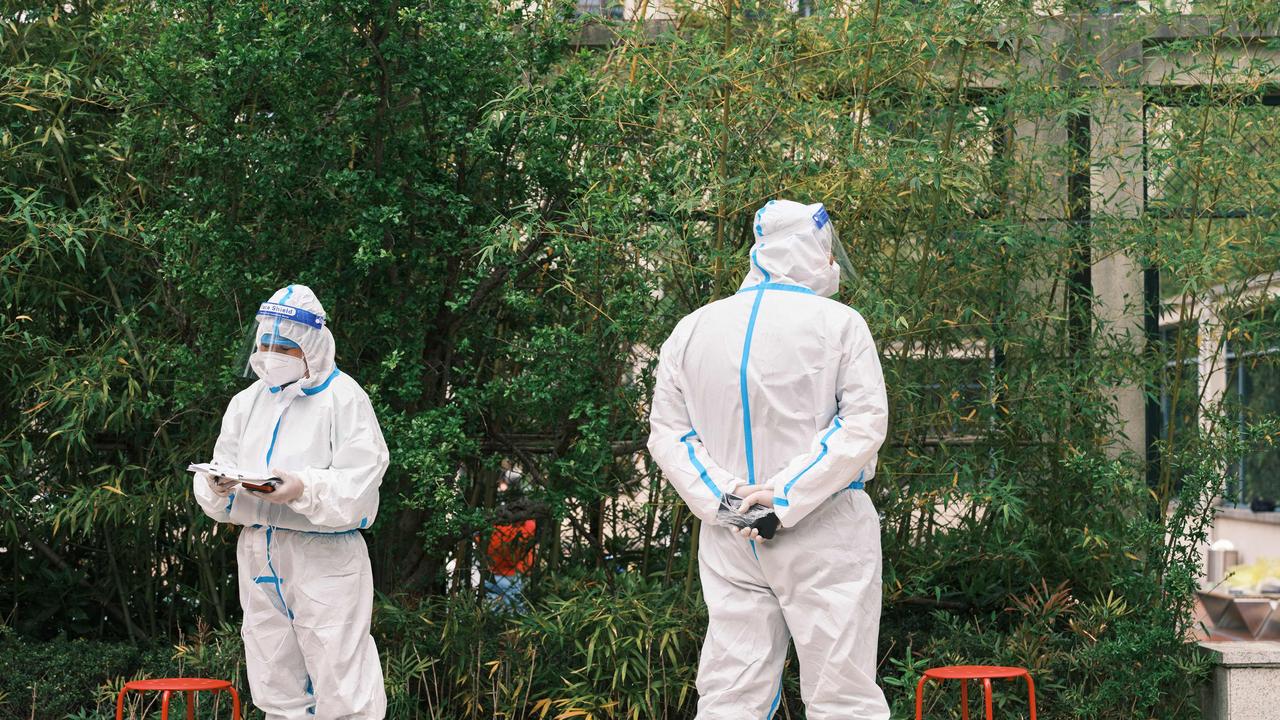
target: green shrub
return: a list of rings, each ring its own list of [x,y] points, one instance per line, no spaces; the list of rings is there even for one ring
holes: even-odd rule
[[[682,589],[636,575],[574,573],[550,578],[526,616],[498,612],[469,596],[378,599],[374,632],[383,661],[389,701],[388,717],[454,719],[558,715],[575,712],[632,719],[692,717],[696,696],[692,688],[706,612],[699,601],[684,598]],[[106,717],[113,713],[115,694],[126,679],[169,676],[203,676],[230,680],[240,689],[247,717],[255,717],[244,674],[243,647],[237,627],[201,628],[172,647],[139,649],[127,643],[25,639],[8,629],[0,629],[5,676],[0,682],[0,710],[15,716],[50,720],[67,716]]]
[[[128,644],[91,641],[82,639],[39,642],[26,641],[8,627],[0,626],[0,714],[14,717],[61,718],[73,712],[98,705],[99,689],[119,678],[131,677],[143,664],[147,654]]]
[[[146,647],[124,642],[55,639],[43,641],[22,637],[8,627],[0,625],[0,717],[31,718],[35,720],[54,720],[66,717],[102,718],[113,717],[117,693],[127,680],[162,677],[209,677],[229,680],[237,686],[245,703],[246,718],[254,717],[243,673],[243,648],[238,628],[226,626],[214,630],[203,626],[173,646]],[[130,695],[131,707],[148,707],[155,712],[156,695]],[[219,702],[223,708],[228,700],[224,696]]]
[[[572,574],[547,579],[542,598],[532,603],[527,615],[500,614],[468,597],[436,598],[413,603],[402,598],[378,606],[377,633],[386,668],[391,716],[441,718],[550,716],[647,719],[691,717],[696,698],[692,687],[706,614],[700,601],[689,601],[680,589],[638,575]]]

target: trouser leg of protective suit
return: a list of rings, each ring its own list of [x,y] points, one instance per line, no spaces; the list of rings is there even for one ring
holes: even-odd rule
[[[879,518],[867,493],[855,490],[838,493],[795,527],[779,533],[775,541],[763,544],[759,552],[767,574],[781,601],[782,610],[796,646],[800,666],[801,690],[808,720],[887,720],[890,712],[882,691],[875,683],[878,630],[881,606],[881,559]]]
[[[700,536],[699,564],[702,589],[708,610],[708,627],[701,654],[697,682],[699,700],[696,720],[740,720],[772,717],[780,701],[781,683],[789,636],[778,599],[767,583],[751,545],[727,528],[703,524]]]
[[[240,600],[243,612],[242,635],[245,647],[248,680],[253,702],[266,716],[267,720],[306,720],[310,718],[308,711],[314,704],[314,698],[307,693],[308,673],[284,600],[283,583],[276,585],[282,574],[277,572],[276,558],[268,556],[267,529],[245,527],[239,537],[237,550]]]
[[[280,578],[281,598],[288,611],[281,617],[291,617],[290,632],[304,667],[302,685],[284,683],[267,691],[274,696],[290,693],[302,698],[304,714],[309,707],[313,713],[304,717],[328,720],[339,718],[381,718],[385,716],[386,700],[382,671],[370,629],[373,585],[366,545],[360,533],[324,534],[275,530],[266,533],[265,545],[275,577]],[[254,663],[249,664],[251,687],[258,706],[258,688],[253,681]]]

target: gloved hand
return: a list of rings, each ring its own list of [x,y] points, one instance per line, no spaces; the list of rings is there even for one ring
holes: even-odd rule
[[[303,479],[298,475],[289,471],[277,469],[272,469],[271,473],[282,481],[275,486],[274,492],[268,493],[255,492],[256,496],[266,501],[278,504],[286,504],[300,497],[305,487]]]
[[[745,480],[740,480],[735,483],[730,491],[732,494],[744,498],[756,491],[767,489],[771,490],[772,486],[769,482],[765,482],[752,484]]]
[[[225,497],[229,495],[234,488],[234,483],[226,480],[220,476],[203,473],[200,473],[203,477],[211,491],[216,495],[220,497]]]
[[[741,528],[736,531],[744,539],[752,541],[764,541],[772,538],[779,524],[776,514],[771,513],[748,527]],[[744,514],[756,505],[772,508],[774,506],[773,489],[767,485],[746,486],[754,489],[745,496],[737,512]]]
[[[744,514],[753,506],[758,505],[772,508],[774,505],[774,495],[772,487],[756,485],[753,490],[743,496],[743,501],[741,505],[737,511]]]

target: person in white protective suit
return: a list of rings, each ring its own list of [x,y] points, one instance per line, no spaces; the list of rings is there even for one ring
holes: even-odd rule
[[[702,523],[698,556],[702,589],[710,617],[698,672],[698,720],[771,718],[778,708],[788,641],[794,640],[800,665],[801,693],[809,720],[881,720],[889,717],[888,705],[874,678],[881,600],[880,520],[863,485],[874,476],[877,452],[886,435],[888,407],[878,353],[864,319],[850,307],[828,298],[838,290],[841,272],[834,258],[842,253],[824,206],[776,200],[757,211],[750,271],[736,295],[708,304],[684,318],[661,348],[651,412],[650,452],[661,470]],[[744,497],[742,510],[753,505],[771,506],[781,527],[767,543],[751,528],[738,529],[716,522],[717,511],[726,493]]]
[[[307,286],[291,285],[276,292],[258,311],[250,366],[260,379],[230,400],[214,451],[215,464],[275,475],[281,482],[271,494],[238,488],[218,477],[197,474],[193,491],[205,513],[215,520],[241,525],[237,554],[248,678],[254,704],[271,720],[385,717],[386,697],[377,649],[370,634],[373,588],[368,550],[359,529],[371,527],[377,516],[380,483],[389,461],[389,454],[368,396],[356,381],[336,368],[333,336],[325,324],[325,310]]]

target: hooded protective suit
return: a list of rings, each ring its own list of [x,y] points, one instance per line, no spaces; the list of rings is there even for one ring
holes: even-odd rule
[[[369,398],[356,381],[335,368],[333,336],[324,324],[324,309],[309,288],[295,284],[278,291],[260,309],[256,337],[282,337],[302,347],[309,376],[280,388],[259,380],[235,396],[225,411],[213,461],[245,470],[265,472],[276,468],[293,472],[304,480],[303,495],[285,505],[266,502],[245,489],[220,498],[199,475],[193,485],[200,507],[214,520],[242,525],[237,554],[248,675],[253,701],[270,719],[383,718],[386,705],[382,671],[370,629],[373,584],[366,544],[358,529],[370,527],[378,515],[378,489],[390,458]]]
[[[864,319],[853,309],[827,298],[839,288],[839,268],[831,262],[833,229],[823,206],[773,200],[757,212],[750,272],[736,295],[702,307],[682,320],[660,350],[648,447],[667,478],[702,522],[699,551],[700,577],[710,619],[698,671],[698,720],[769,718],[777,711],[788,639],[795,640],[800,666],[802,696],[809,720],[888,719],[888,706],[875,681],[877,637],[881,603],[881,560],[878,516],[862,487],[874,476],[876,456],[887,430],[887,402],[878,354]],[[742,482],[771,485],[782,528],[771,542],[749,542],[714,521],[720,496]]]

